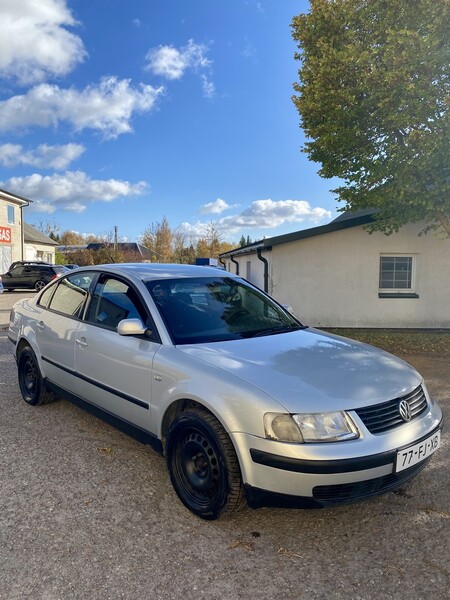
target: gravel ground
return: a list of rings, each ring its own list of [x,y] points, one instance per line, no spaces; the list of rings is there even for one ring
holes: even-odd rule
[[[0,600],[43,599],[47,600],[84,599],[94,600],[150,598],[155,599],[334,599],[425,599],[442,600],[450,598],[450,447],[446,427],[442,447],[425,470],[404,488],[371,501],[340,508],[321,510],[244,509],[227,520],[208,522],[196,518],[183,507],[172,490],[163,457],[64,400],[37,408],[26,405],[20,398],[11,345],[4,332],[0,334],[0,402],[2,414],[0,422]],[[447,425],[450,412],[449,357],[410,356],[405,357],[425,375],[430,390],[445,409]]]

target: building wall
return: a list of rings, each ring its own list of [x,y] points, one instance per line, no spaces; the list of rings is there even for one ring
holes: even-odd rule
[[[261,289],[264,289],[264,264],[257,256],[256,252],[245,254],[233,258],[239,263],[239,276],[249,281]],[[236,265],[228,258],[225,260],[227,272],[228,271],[234,274],[236,273]],[[271,252],[263,252],[263,257],[267,259],[269,263],[269,274],[270,272]]]
[[[24,246],[24,260],[37,260],[46,262],[55,263],[55,247],[43,244],[33,243],[34,244],[26,242]]]
[[[362,327],[450,328],[450,240],[438,239],[431,234],[419,237],[420,228],[410,225],[401,229],[399,233],[388,236],[378,233],[370,235],[360,226],[275,246],[272,250],[272,265],[270,293],[280,302],[290,304],[296,314],[304,323],[317,326]],[[380,253],[399,255],[405,254],[414,256],[415,268],[414,291],[419,298],[379,298]]]
[[[22,234],[21,211],[20,206],[1,197],[0,198],[0,273],[6,272],[12,262],[18,260],[22,260]],[[8,206],[14,207],[14,223],[8,223]]]

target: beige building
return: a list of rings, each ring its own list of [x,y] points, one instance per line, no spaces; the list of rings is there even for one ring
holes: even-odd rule
[[[59,244],[27,223],[23,223],[24,231],[24,260],[31,260],[42,261],[51,263],[55,263],[55,249]]]
[[[0,189],[0,273],[5,273],[12,262],[18,260],[23,260],[25,257],[24,238],[23,223],[23,207],[29,205],[30,201],[21,197]]]
[[[372,220],[373,211],[359,214],[345,213],[329,224],[263,240],[257,243],[222,254],[220,258],[228,271],[236,272],[273,296],[280,302],[292,306],[294,313],[306,324],[322,327],[450,328],[450,240],[437,238],[432,234],[418,236],[421,226],[406,225],[398,233],[387,236],[379,232],[368,235],[363,226]]]

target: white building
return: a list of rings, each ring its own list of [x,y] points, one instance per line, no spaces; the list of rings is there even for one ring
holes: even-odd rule
[[[34,260],[55,263],[55,249],[59,244],[32,226],[24,222],[24,260]]]
[[[373,210],[359,213],[344,213],[329,224],[275,237],[224,253],[219,257],[227,270],[239,274],[270,294],[280,302],[292,306],[294,312],[304,323],[321,327],[450,328],[450,240],[437,238],[432,234],[418,236],[421,227],[413,224],[405,226],[397,233],[387,236],[380,232],[369,234],[363,227],[373,220]]]
[[[21,197],[0,189],[0,273],[6,272],[12,262],[25,259],[23,221],[23,207],[29,205],[30,201]]]

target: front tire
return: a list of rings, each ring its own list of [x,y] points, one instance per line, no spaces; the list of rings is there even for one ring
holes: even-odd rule
[[[167,461],[172,485],[183,504],[196,515],[204,519],[213,520],[224,514],[237,510],[243,503],[243,489],[241,475],[236,453],[229,437],[217,419],[209,413],[194,408],[179,414],[171,425],[167,440]]]
[[[34,285],[34,289],[38,292],[44,288],[46,284],[45,281],[41,280],[37,280]]]
[[[18,377],[20,390],[23,398],[27,404],[34,405],[40,405],[48,403],[55,399],[52,393],[45,389],[45,385],[40,371],[36,357],[31,347],[25,346],[20,352],[18,358]]]

